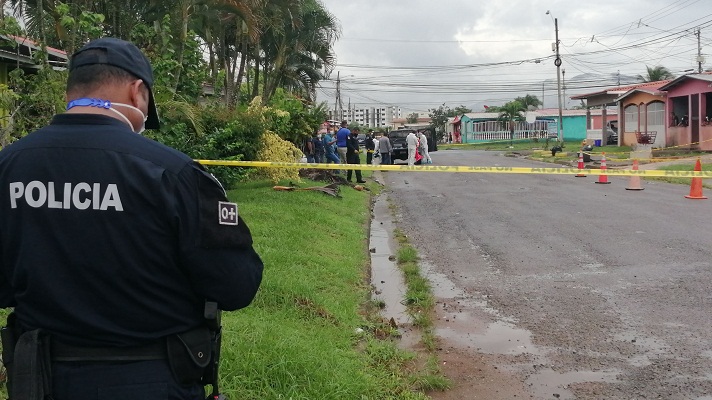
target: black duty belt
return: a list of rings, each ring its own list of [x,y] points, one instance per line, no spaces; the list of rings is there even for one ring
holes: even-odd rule
[[[163,341],[147,345],[127,347],[91,347],[70,345],[53,339],[51,346],[51,357],[52,361],[68,362],[89,361],[137,361],[160,360],[167,359],[166,343]]]

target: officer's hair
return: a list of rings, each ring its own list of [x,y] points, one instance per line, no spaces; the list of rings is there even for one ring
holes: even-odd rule
[[[68,77],[66,89],[67,93],[81,96],[88,95],[104,86],[119,84],[130,83],[138,79],[137,77],[125,70],[108,64],[94,64],[77,67],[70,72]]]

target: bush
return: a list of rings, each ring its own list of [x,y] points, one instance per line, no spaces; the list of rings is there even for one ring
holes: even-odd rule
[[[298,162],[302,156],[302,152],[290,142],[282,139],[276,134],[268,130],[262,137],[262,142],[261,149],[257,156],[257,160],[260,161],[286,162],[291,163]],[[276,184],[281,180],[300,181],[298,169],[288,168],[264,168],[259,171],[259,175],[269,178]]]

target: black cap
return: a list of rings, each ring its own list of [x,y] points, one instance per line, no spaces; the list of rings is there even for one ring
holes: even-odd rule
[[[78,67],[97,64],[105,64],[114,66],[122,69],[142,80],[149,90],[148,118],[145,125],[146,129],[159,129],[160,125],[158,115],[152,90],[153,82],[153,73],[149,60],[136,46],[129,42],[120,39],[107,37],[91,41],[72,55],[69,67],[70,72]],[[104,51],[102,52],[94,52],[85,53],[85,50],[96,49]]]

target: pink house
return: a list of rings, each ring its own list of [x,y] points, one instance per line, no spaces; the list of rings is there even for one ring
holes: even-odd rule
[[[666,118],[667,132],[666,136],[667,146],[682,146],[712,152],[712,73],[702,73],[685,75],[673,80],[659,89],[667,92],[666,105]]]

